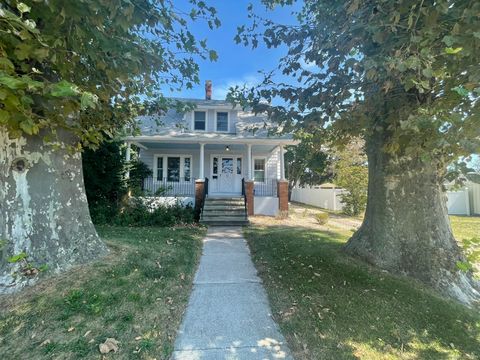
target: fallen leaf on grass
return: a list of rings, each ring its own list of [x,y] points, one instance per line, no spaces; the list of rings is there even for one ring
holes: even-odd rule
[[[87,337],[91,332],[91,330],[88,330],[83,336],[83,337]]]
[[[135,340],[138,341],[142,339],[142,336],[139,336],[135,337]]]
[[[116,339],[112,338],[107,338],[105,342],[99,345],[99,349],[100,353],[105,354],[106,354],[112,351],[115,352],[119,351],[118,350],[118,343],[119,343]]]
[[[75,330],[75,327],[71,327],[66,331],[71,332]]]
[[[51,342],[51,340],[49,339],[47,339],[41,343],[40,346],[44,346],[50,344]]]

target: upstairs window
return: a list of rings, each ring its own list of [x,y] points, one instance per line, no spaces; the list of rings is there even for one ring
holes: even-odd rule
[[[206,112],[204,111],[194,111],[194,130],[198,130],[205,131],[206,127]]]
[[[216,115],[216,127],[217,131],[227,132],[228,130],[228,112],[217,112]]]

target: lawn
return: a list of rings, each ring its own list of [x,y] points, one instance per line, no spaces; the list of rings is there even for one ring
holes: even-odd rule
[[[0,297],[0,359],[69,359],[100,358],[99,345],[108,338],[114,338],[120,342],[118,352],[105,358],[124,359],[167,359],[172,351],[174,338],[189,297],[194,273],[201,250],[201,239],[205,232],[203,228],[137,228],[99,227],[99,232],[111,249],[111,255],[90,265],[75,268],[59,276],[44,280],[32,288],[23,291],[17,295]]]
[[[347,256],[342,251],[342,247],[352,230],[328,225],[322,226],[307,222],[311,213],[291,212],[291,219],[274,220],[265,218],[253,219],[254,226],[245,229],[245,235],[249,243],[255,263],[267,289],[274,316],[281,328],[297,360],[309,359],[480,359],[480,316],[478,310],[472,310],[451,301],[444,300],[415,282],[385,273]],[[459,240],[468,239],[480,233],[480,218],[452,217],[454,232]]]

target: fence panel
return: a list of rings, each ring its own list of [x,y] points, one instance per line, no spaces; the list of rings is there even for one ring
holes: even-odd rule
[[[330,210],[339,211],[343,210],[343,204],[341,201],[341,194],[346,191],[342,189],[330,189],[314,188],[307,187],[303,188],[292,188],[291,200],[297,202],[315,206],[326,209]]]
[[[447,191],[447,202],[448,214],[455,215],[470,215],[470,207],[469,200],[468,189],[462,189],[458,191]]]

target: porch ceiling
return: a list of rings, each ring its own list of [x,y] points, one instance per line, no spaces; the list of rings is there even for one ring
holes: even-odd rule
[[[149,149],[168,149],[199,150],[200,146],[198,143],[172,143],[152,142],[148,142],[138,141],[137,143]],[[246,145],[240,144],[230,144],[226,141],[225,144],[205,144],[205,151],[217,151],[224,152],[227,145],[229,146],[231,152],[242,152],[246,151]],[[265,153],[273,151],[277,145],[258,145],[252,144],[252,151],[255,152],[265,152]]]

